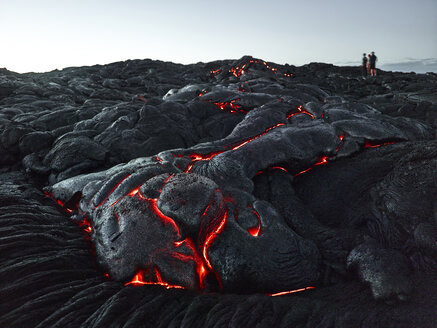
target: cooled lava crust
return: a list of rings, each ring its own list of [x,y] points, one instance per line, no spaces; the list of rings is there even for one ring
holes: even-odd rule
[[[361,77],[360,67],[340,67],[316,62],[299,67],[271,63],[247,56],[237,60],[184,65],[148,60],[137,60],[90,67],[75,67],[53,72],[18,74],[0,68],[0,174],[2,183],[0,187],[0,327],[406,327],[437,327],[437,83],[437,74],[409,74],[378,71],[377,78]]]

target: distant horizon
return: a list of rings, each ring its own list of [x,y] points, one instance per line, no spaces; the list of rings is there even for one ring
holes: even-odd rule
[[[385,71],[402,72],[406,73],[413,72],[418,74],[431,73],[437,73],[437,58],[416,59],[407,58],[403,61],[397,62],[384,62],[379,65],[377,63],[377,68]],[[21,74],[32,73],[46,73],[58,70],[60,71],[64,69],[75,67],[89,67],[97,65],[108,65],[113,63],[137,60],[147,60],[167,62],[184,65],[191,65],[199,63],[206,63],[224,60],[237,60],[243,57],[237,58],[224,58],[205,61],[188,62],[186,63],[167,60],[148,58],[130,58],[123,60],[118,60],[105,63],[89,63],[82,65],[68,65],[64,67],[55,67],[51,69],[43,71],[32,70],[30,71],[24,71],[14,70],[13,68],[3,67],[9,71]],[[321,63],[332,64],[336,66],[360,66],[361,64],[360,60],[335,62],[311,61],[301,65],[297,65],[290,62],[279,63],[269,59],[252,56],[252,57],[257,58],[280,65],[288,64],[297,67],[306,65],[312,63]]]

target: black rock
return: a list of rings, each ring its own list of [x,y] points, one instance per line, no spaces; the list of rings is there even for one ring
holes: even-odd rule
[[[437,156],[436,75],[394,73],[379,71],[377,78],[362,78],[360,67],[337,67],[331,64],[313,63],[299,67],[275,64],[245,55],[242,59],[183,65],[151,60],[134,60],[90,67],[73,67],[41,74],[17,74],[0,68],[0,257],[0,325],[10,327],[118,327],[207,327],[211,326],[260,327],[436,327],[437,263],[436,235]]]

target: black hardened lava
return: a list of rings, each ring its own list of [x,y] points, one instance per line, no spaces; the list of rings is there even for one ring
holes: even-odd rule
[[[239,60],[183,65],[146,60],[128,61],[102,66],[72,68],[40,74],[18,74],[0,69],[1,183],[0,190],[0,326],[12,327],[432,327],[437,326],[437,184],[436,98],[437,76],[381,72],[377,78],[362,79],[359,68],[314,63],[300,67],[278,65],[248,56]]]

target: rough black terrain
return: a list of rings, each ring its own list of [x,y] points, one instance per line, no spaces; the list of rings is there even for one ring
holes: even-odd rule
[[[378,77],[361,77],[361,67],[340,67],[316,62],[301,67],[278,65],[248,56],[240,59],[185,65],[149,60],[135,60],[100,66],[67,68],[61,71],[19,74],[0,68],[0,326],[11,327],[422,327],[437,327],[437,74],[378,72]]]

